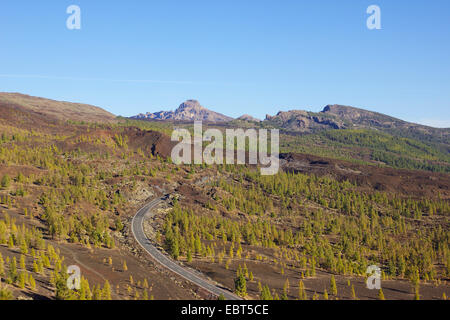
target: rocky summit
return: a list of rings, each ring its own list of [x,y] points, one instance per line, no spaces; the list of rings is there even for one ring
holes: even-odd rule
[[[183,103],[174,111],[161,111],[156,113],[152,113],[140,114],[132,118],[135,119],[164,120],[185,121],[197,121],[220,122],[225,122],[230,121],[233,119],[222,114],[209,110],[205,108],[196,100],[188,100]]]

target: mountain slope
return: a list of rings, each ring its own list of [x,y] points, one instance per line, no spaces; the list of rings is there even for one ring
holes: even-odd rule
[[[66,120],[90,122],[110,122],[115,121],[116,116],[98,107],[90,105],[53,100],[16,93],[0,93],[0,104],[12,106],[19,108],[19,107],[50,118],[56,120]]]
[[[230,121],[233,119],[222,114],[214,112],[205,108],[201,106],[199,102],[195,100],[188,100],[180,105],[179,108],[174,111],[164,111],[153,113],[140,114],[136,116],[132,117],[133,119],[162,120],[187,121],[198,121],[221,122],[225,122]]]
[[[333,129],[370,129],[382,131],[404,137],[417,138],[422,141],[431,141],[443,143],[447,143],[450,136],[450,129],[442,129],[429,127],[422,125],[411,123],[382,114],[362,109],[347,106],[337,105],[327,105],[322,112],[317,113],[298,110],[294,110],[286,112],[280,112],[275,116],[267,116],[265,122],[285,130],[300,133],[313,133]]]

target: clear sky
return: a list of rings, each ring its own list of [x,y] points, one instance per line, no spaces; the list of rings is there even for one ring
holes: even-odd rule
[[[328,104],[342,104],[365,108],[412,121],[450,128],[450,1],[446,0],[313,0],[306,1],[296,0],[159,1],[47,0],[1,0],[0,5],[0,91],[17,92],[50,98],[98,105],[118,115],[129,116],[148,111],[173,110],[184,100],[197,99],[206,107],[231,116],[239,116],[245,113],[263,118],[280,110],[303,109],[318,111]],[[382,30],[370,30],[366,27],[367,7],[373,4],[380,6]],[[67,30],[67,7],[73,3],[81,8],[81,30]]]

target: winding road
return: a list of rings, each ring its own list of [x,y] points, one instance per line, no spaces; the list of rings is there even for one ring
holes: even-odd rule
[[[145,251],[156,261],[164,267],[196,285],[206,290],[216,296],[223,295],[226,300],[242,300],[239,297],[224,289],[218,287],[212,284],[208,281],[195,274],[191,271],[184,268],[158,250],[155,246],[153,246],[145,234],[143,226],[146,217],[150,215],[152,209],[166,198],[157,198],[146,205],[137,212],[132,221],[132,232],[136,240]]]

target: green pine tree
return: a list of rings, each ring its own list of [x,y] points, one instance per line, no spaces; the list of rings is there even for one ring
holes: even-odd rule
[[[245,297],[247,294],[246,280],[244,275],[241,272],[240,274],[235,280],[235,292],[238,296],[243,297]]]

